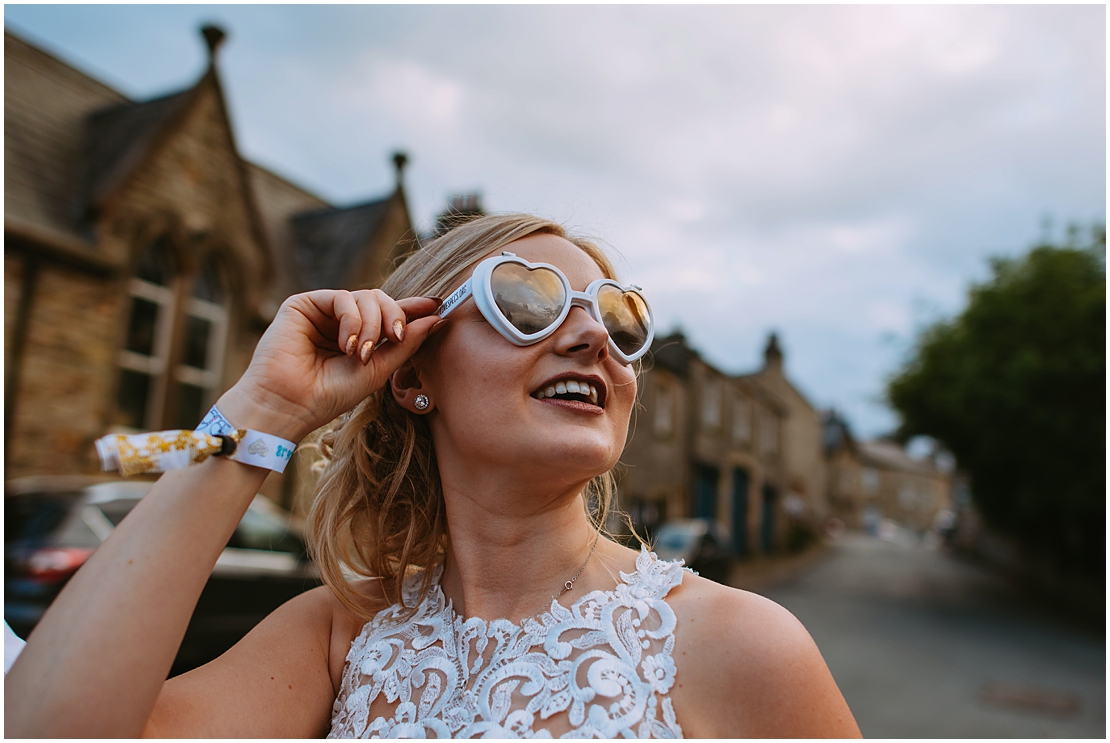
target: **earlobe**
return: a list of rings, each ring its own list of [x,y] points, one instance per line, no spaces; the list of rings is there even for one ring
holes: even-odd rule
[[[422,382],[418,372],[410,361],[406,361],[403,365],[394,372],[390,379],[391,391],[396,402],[405,409],[415,414],[425,414],[431,411],[434,406],[429,395],[423,389]]]

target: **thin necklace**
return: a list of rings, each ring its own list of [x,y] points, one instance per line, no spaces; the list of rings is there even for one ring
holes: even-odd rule
[[[563,584],[563,589],[556,595],[552,595],[550,601],[545,604],[545,606],[525,618],[531,618],[546,611],[550,608],[550,604],[572,589],[575,582],[582,573],[591,560],[600,539],[600,531],[596,536],[592,547],[588,555],[586,560],[575,574]]]

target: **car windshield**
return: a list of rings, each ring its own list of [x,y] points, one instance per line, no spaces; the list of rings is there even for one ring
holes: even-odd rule
[[[118,526],[123,519],[134,507],[139,502],[138,499],[121,499],[95,504],[99,509],[111,523],[113,527]]]
[[[140,500],[136,498],[119,498],[81,506],[81,493],[36,493],[18,496],[7,496],[5,504],[5,542],[10,545],[20,542],[42,543],[78,547],[97,547],[112,529],[118,526]],[[254,502],[244,515],[227,546],[233,548],[283,552],[301,556],[305,554],[305,546],[300,536],[290,529],[284,514],[271,504]]]
[[[300,538],[290,531],[287,523],[284,518],[258,507],[252,507],[245,513],[228,546],[232,547],[293,553],[298,555],[304,553],[304,545]]]
[[[21,541],[43,541],[61,525],[67,514],[79,497],[78,491],[73,493],[29,494],[8,496],[5,500],[5,544],[11,544]]]

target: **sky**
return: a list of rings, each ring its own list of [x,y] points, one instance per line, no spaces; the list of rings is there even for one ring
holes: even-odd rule
[[[1020,255],[1045,236],[1061,239],[1065,224],[1106,222],[1105,7],[1096,5],[946,6],[89,6],[6,5],[4,25],[137,100],[190,86],[204,71],[205,53],[197,28],[215,21],[229,33],[218,62],[241,154],[340,206],[378,198],[393,188],[392,151],[410,154],[404,183],[415,223],[427,227],[453,194],[480,191],[486,210],[540,213],[596,239],[616,254],[622,278],[645,286],[661,333],[680,328],[705,359],[729,374],[757,371],[769,331],[778,332],[789,377],[815,406],[838,408],[862,438],[895,429],[898,417],[883,403],[884,382],[903,365],[921,328],[962,310],[969,285],[989,278],[988,257]]]

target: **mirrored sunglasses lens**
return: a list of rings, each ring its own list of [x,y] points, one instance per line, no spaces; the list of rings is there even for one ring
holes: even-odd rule
[[[521,332],[529,335],[540,332],[553,324],[558,318],[566,301],[566,292],[557,274],[546,268],[531,269],[515,263],[504,263],[496,267],[491,274],[491,286],[496,305],[508,321]]]
[[[647,341],[650,321],[650,317],[647,306],[642,297],[633,292],[626,292],[613,285],[606,284],[598,291],[597,300],[603,324],[617,347],[626,355],[630,356],[643,349]]]

